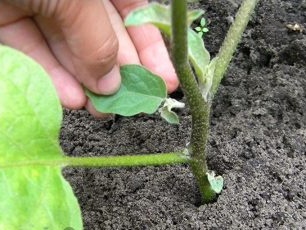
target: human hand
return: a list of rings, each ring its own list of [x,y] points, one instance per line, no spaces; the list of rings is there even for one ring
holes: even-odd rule
[[[55,0],[49,1],[45,0],[0,0],[0,42],[22,51],[40,63],[51,77],[63,106],[72,109],[79,109],[84,107],[95,116],[99,116],[88,100],[83,90],[83,85],[95,93],[108,95],[116,92],[120,85],[120,77],[119,66],[126,64],[142,64],[155,73],[163,77],[170,93],[178,87],[178,81],[173,67],[159,31],[151,25],[147,25],[126,29],[122,20],[130,11],[142,5],[147,4],[145,0],[93,0],[89,1],[77,0]]]

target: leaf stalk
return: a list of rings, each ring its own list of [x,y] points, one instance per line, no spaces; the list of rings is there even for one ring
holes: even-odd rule
[[[111,156],[89,157],[69,157],[65,156],[59,159],[33,160],[24,161],[20,162],[6,163],[0,164],[0,169],[15,167],[33,167],[37,166],[62,167],[68,166],[79,167],[98,167],[102,168],[119,167],[126,167],[149,166],[153,166],[170,165],[184,163],[189,163],[189,157],[186,153],[186,151],[176,151],[178,152],[165,153],[149,154],[133,155]]]

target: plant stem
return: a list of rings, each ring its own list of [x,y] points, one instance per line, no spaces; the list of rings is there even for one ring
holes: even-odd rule
[[[148,166],[159,166],[164,165],[184,163],[188,163],[189,159],[188,155],[183,151],[177,151],[179,152],[153,154],[137,155],[112,156],[90,157],[68,157],[66,156],[62,158],[53,160],[33,160],[18,162],[0,164],[0,169],[5,168],[16,167],[43,166],[62,167],[66,166],[81,167],[125,167]]]
[[[252,14],[259,0],[244,0],[239,9],[236,15],[235,19],[228,32],[225,38],[217,56],[218,58],[216,65],[213,81],[212,93],[215,94],[224,75],[227,69],[235,51],[241,39],[243,32],[244,32]]]
[[[206,146],[209,130],[210,105],[203,99],[191,68],[188,61],[187,30],[187,1],[183,0],[172,0],[171,12],[172,24],[172,59],[183,90],[189,104],[192,117],[192,129],[190,147],[190,154],[191,158],[190,160],[191,168],[199,186],[204,203],[210,202],[215,197],[215,193],[211,188],[206,175],[208,169],[206,162]]]
[[[183,163],[188,163],[188,158],[184,152],[176,152],[174,153],[148,154],[142,155],[134,155],[118,156],[96,157],[71,157],[67,159],[67,165],[72,166],[78,166],[99,167],[125,167],[148,166],[157,166],[174,164]]]

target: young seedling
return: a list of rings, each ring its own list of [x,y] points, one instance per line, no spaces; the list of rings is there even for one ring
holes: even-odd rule
[[[205,34],[210,30],[207,28],[206,21],[206,20],[203,16],[200,21],[200,25],[194,28],[194,29],[201,38],[203,38],[204,34]]]
[[[223,179],[207,169],[206,157],[206,146],[209,130],[209,122],[211,102],[258,0],[245,0],[242,4],[219,52],[215,58],[211,59],[200,36],[190,28],[191,23],[204,13],[200,10],[187,11],[187,1],[179,0],[171,0],[171,7],[153,3],[146,7],[135,11],[127,17],[126,22],[127,26],[134,26],[145,23],[151,23],[157,26],[171,41],[171,50],[173,62],[189,106],[192,117],[192,131],[190,144],[180,151],[157,154],[94,157],[69,157],[64,155],[59,144],[59,135],[62,118],[62,110],[51,81],[41,67],[32,60],[21,53],[10,48],[0,45],[0,156],[0,229],[12,230],[17,229],[59,229],[72,228],[76,230],[83,228],[80,208],[71,188],[61,174],[61,169],[66,166],[81,167],[123,167],[157,165],[189,163],[197,181],[204,203],[211,202],[221,190],[223,185]],[[120,114],[124,116],[131,116],[138,113],[153,113],[158,110],[163,118],[172,123],[178,123],[178,118],[171,108],[183,108],[183,103],[167,98],[165,85],[162,79],[140,66],[130,65],[121,67],[122,81],[121,89],[113,96],[100,96],[87,91],[88,95],[96,108],[102,112]]]

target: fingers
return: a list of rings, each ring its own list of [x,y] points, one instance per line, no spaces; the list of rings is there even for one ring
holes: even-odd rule
[[[163,78],[166,83],[168,91],[172,92],[176,90],[179,84],[178,79],[166,48],[160,33],[156,28],[151,25],[142,25],[144,26],[129,28],[128,30],[131,37],[134,42],[140,58],[141,62],[155,73]]]
[[[118,42],[104,7],[100,0],[82,1],[60,0],[45,1],[37,0],[36,1],[30,0],[11,0],[10,2],[22,7],[26,10],[35,14],[39,14],[44,17],[52,19],[61,30],[67,43],[67,45],[72,55],[71,60],[76,73],[75,77],[88,88],[96,93],[105,94],[112,94],[120,87],[120,77],[119,68],[115,66],[118,47]]]
[[[100,0],[82,1],[75,1],[65,0],[69,7],[64,7],[59,10],[59,18],[63,18],[59,22],[68,45],[73,55],[73,62],[79,81],[91,90],[97,93],[104,94],[112,94],[119,88],[121,79],[120,76],[119,68],[116,64],[116,60],[118,48],[118,42],[104,7]]]
[[[160,33],[153,26],[147,26],[129,29],[129,36],[126,32],[121,19],[112,5],[108,1],[104,0],[105,8],[101,0],[82,1],[58,0],[49,1],[33,0],[12,0],[5,2],[0,0],[0,38],[2,42],[21,50],[34,58],[42,64],[50,75],[57,89],[63,105],[69,108],[79,108],[86,104],[89,110],[93,110],[87,102],[80,82],[92,91],[101,94],[112,94],[119,88],[121,79],[118,64],[142,63],[150,69],[164,78],[168,86],[169,91],[173,91],[177,87],[178,82]],[[137,0],[126,1],[112,0],[123,18],[129,11],[142,4],[146,4],[146,1]],[[10,4],[16,4],[18,8],[14,7]],[[119,37],[119,46],[116,35]],[[114,31],[111,24],[115,27]],[[118,59],[117,53],[119,48]],[[33,15],[37,15],[30,19]]]
[[[44,17],[40,15],[36,15],[38,16],[33,17],[33,19],[43,36],[52,52],[52,53],[59,62],[63,66],[74,76],[78,75],[77,74],[76,70],[75,70],[73,61],[72,60],[72,54],[65,39],[64,35],[61,30],[56,23],[52,19]]]
[[[114,6],[111,4],[109,0],[103,0],[103,3],[106,9],[117,37],[119,42],[119,47],[117,59],[119,65],[132,64],[140,64],[140,62],[137,51],[128,33],[127,32],[121,17],[118,13]]]
[[[51,77],[63,105],[68,108],[77,109],[84,106],[86,98],[82,89],[79,84],[70,73],[65,70],[52,55],[48,47],[36,26],[31,19],[27,18],[27,13],[6,3],[0,2],[0,42],[7,45],[20,50],[30,56],[42,65]]]
[[[158,29],[151,25],[145,25],[137,27],[132,27],[128,28],[129,34],[135,46],[139,56],[141,63],[147,67],[152,71],[161,76],[165,80],[169,92],[173,92],[177,88],[179,83],[173,66],[170,59],[168,52],[163,41],[163,39]],[[112,0],[114,5],[120,14],[123,19],[129,12],[130,12],[134,9],[149,3],[148,1],[142,0],[132,0],[126,1],[116,0]]]

